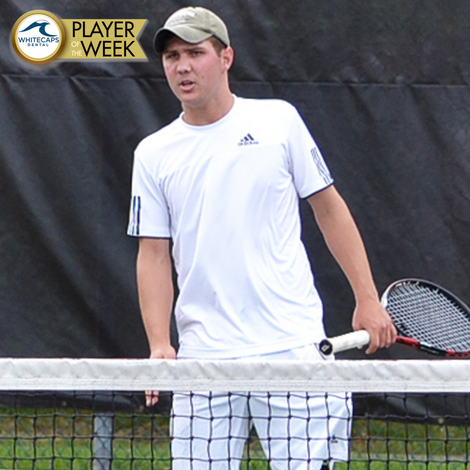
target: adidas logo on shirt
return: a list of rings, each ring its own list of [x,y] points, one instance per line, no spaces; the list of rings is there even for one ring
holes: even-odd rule
[[[247,134],[238,144],[238,146],[255,145],[259,144],[259,142],[254,139],[251,135],[252,134]]]

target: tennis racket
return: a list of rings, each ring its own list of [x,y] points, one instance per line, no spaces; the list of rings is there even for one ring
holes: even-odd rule
[[[470,357],[470,308],[452,293],[436,284],[425,280],[417,279],[404,279],[395,282],[388,287],[381,298],[382,305],[386,308],[398,332],[397,343],[435,355],[457,358]],[[337,337],[324,339],[320,344],[320,349],[325,355],[367,345],[371,339],[365,329]]]

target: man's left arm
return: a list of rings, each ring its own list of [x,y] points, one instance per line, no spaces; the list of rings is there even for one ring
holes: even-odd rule
[[[345,202],[333,185],[309,197],[308,201],[312,208],[318,225],[324,237],[326,244],[347,277],[355,296],[356,306],[353,317],[352,324],[354,330],[366,329],[371,336],[371,341],[366,353],[371,354],[379,348],[387,347],[394,343],[396,338],[396,330],[385,308],[381,305],[364,245],[356,224]]]

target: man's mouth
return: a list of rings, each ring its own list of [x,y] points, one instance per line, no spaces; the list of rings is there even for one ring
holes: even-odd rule
[[[187,90],[191,88],[194,84],[194,82],[189,80],[185,80],[181,82],[180,81],[180,86],[183,90]]]

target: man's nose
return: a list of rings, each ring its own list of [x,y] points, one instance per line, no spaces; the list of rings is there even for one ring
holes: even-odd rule
[[[190,71],[191,69],[191,67],[189,59],[182,56],[178,61],[177,68],[178,73],[186,73]]]

